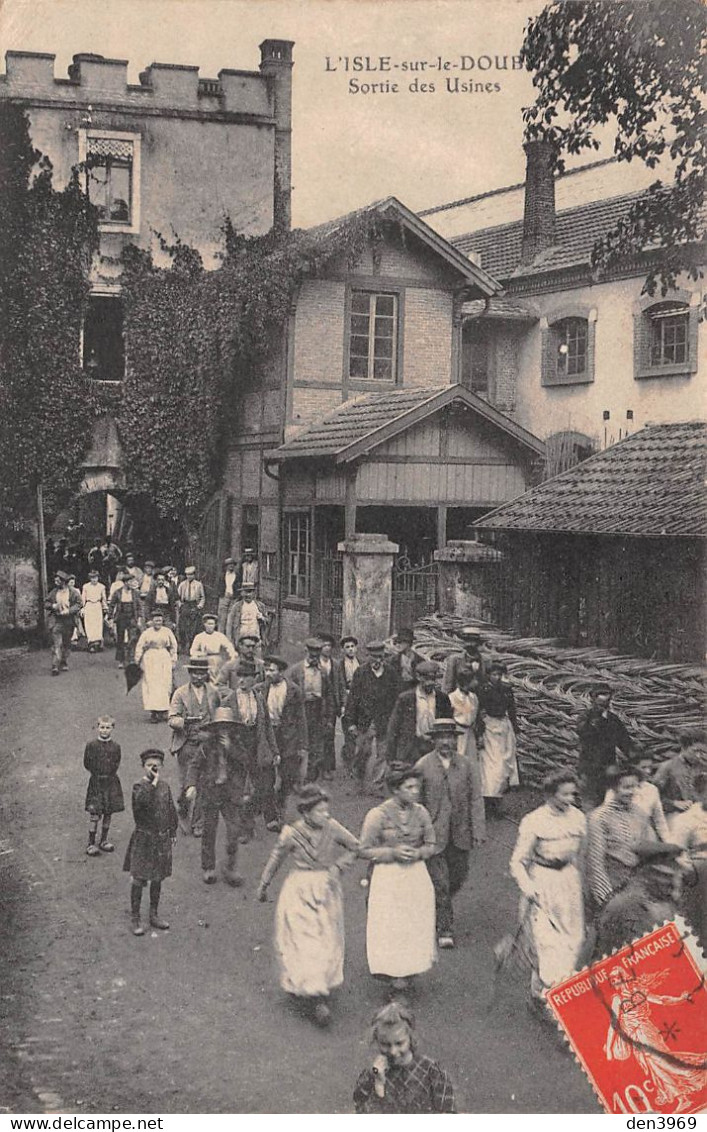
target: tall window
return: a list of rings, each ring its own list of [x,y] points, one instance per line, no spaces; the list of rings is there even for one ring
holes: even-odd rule
[[[493,345],[489,327],[481,324],[476,320],[464,325],[462,335],[462,384],[472,392],[483,395],[488,395],[491,387]]]
[[[585,374],[587,367],[587,320],[576,318],[568,318],[556,324],[553,328],[557,352],[557,369],[558,377],[563,374],[569,377],[575,377]]]
[[[286,514],[285,530],[287,574],[287,597],[306,599],[310,598],[312,558],[310,513],[306,512],[291,512]]]
[[[83,367],[87,375],[94,380],[112,382],[123,381],[125,369],[125,357],[123,333],[123,306],[119,296],[96,296],[90,296],[84,321],[83,336]]]
[[[92,204],[98,209],[100,222],[132,224],[132,187],[134,143],[130,140],[116,139],[108,137],[89,137],[87,158],[88,194]]]
[[[353,291],[351,295],[349,353],[349,378],[357,380],[371,380],[394,381],[396,377],[396,363],[398,328],[398,296],[394,294],[381,294],[364,291]]]
[[[687,361],[689,349],[689,323],[688,312],[683,304],[664,303],[650,309],[650,366],[676,365]]]

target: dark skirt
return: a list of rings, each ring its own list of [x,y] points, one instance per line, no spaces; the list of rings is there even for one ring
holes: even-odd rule
[[[121,784],[117,775],[91,775],[88,786],[85,803],[85,810],[91,814],[107,815],[124,811],[125,807]]]
[[[135,829],[132,834],[127,849],[122,870],[131,874],[135,880],[152,881],[161,881],[172,875],[172,843],[169,831],[156,833]]]

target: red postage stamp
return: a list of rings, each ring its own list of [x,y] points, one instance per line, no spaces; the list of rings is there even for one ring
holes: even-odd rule
[[[707,989],[699,951],[692,936],[672,921],[552,988],[546,998],[608,1114],[635,1113],[688,1114],[701,1112],[707,1105]]]

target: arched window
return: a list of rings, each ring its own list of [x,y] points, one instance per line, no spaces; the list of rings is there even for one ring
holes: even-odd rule
[[[542,345],[542,384],[546,386],[565,385],[588,383],[594,381],[594,349],[596,312],[572,309],[559,312],[549,318],[544,326],[541,322]]]
[[[637,305],[634,314],[634,344],[635,378],[641,378],[688,374],[697,371],[697,347],[698,313],[697,307],[691,304],[689,293],[680,292],[673,296],[657,302],[647,299]]]

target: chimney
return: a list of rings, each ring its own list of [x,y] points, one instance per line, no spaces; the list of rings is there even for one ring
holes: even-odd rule
[[[555,191],[554,168],[556,149],[552,142],[542,139],[536,139],[525,143],[524,149],[527,156],[523,231],[521,263],[530,264],[538,254],[553,245],[555,241]]]
[[[288,230],[291,225],[291,175],[292,93],[293,41],[266,39],[260,45],[261,57],[260,72],[267,77],[275,122],[275,153],[274,176],[273,227]]]

